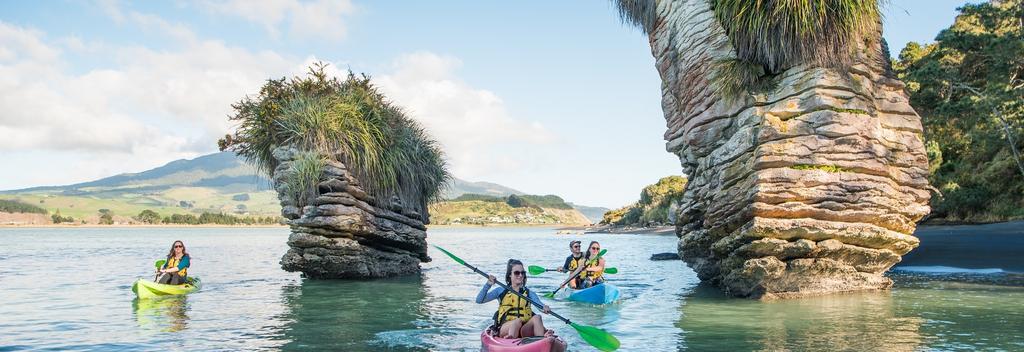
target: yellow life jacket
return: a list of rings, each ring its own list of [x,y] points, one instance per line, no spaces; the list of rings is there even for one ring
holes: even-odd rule
[[[568,270],[570,273],[575,271],[580,265],[582,263],[585,261],[584,256],[581,255],[579,258],[574,258],[570,259],[569,264]]]
[[[603,269],[599,271],[584,271],[581,275],[584,279],[588,279],[594,281],[600,279],[603,275]],[[587,266],[587,268],[596,267],[598,266],[600,259],[598,259],[591,264]]]
[[[498,310],[495,314],[495,323],[499,327],[506,322],[519,318],[525,323],[529,321],[533,315],[530,301],[506,290],[499,298],[499,306]],[[521,292],[523,296],[529,297],[529,291],[525,286]]]
[[[164,268],[168,268],[177,267],[180,261],[180,259],[176,258],[173,256],[167,259],[167,260]],[[188,267],[182,269],[177,273],[182,277],[186,277],[187,275],[187,271]],[[181,257],[184,258],[184,256]]]

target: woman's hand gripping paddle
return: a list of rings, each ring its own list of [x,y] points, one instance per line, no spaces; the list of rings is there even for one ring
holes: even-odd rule
[[[596,327],[583,325],[575,323],[553,312],[548,313],[574,328],[582,339],[593,347],[603,351],[613,351],[620,347],[619,340],[609,333]],[[475,272],[485,277],[490,276],[444,249],[435,245],[434,247],[441,251],[455,261],[469,268]],[[543,304],[532,300],[528,297],[511,289],[505,284],[497,281],[496,284],[506,289],[506,290],[528,300],[534,305],[543,309]],[[604,254],[603,250],[600,254]],[[599,256],[594,259],[601,257]]]
[[[602,249],[595,257],[588,260],[585,264],[580,266],[574,274],[562,283],[555,291],[545,294],[544,297],[553,298],[557,292],[563,288],[572,280],[573,280],[581,274],[585,268],[596,261],[604,255],[607,251],[607,249]]]

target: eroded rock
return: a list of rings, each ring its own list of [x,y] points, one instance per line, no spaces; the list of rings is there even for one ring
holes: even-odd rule
[[[282,213],[292,231],[288,243],[290,249],[281,260],[282,268],[288,271],[298,271],[311,278],[325,279],[344,278],[377,278],[420,273],[419,263],[429,261],[427,254],[425,220],[416,209],[406,209],[392,199],[386,208],[373,204],[376,200],[366,192],[341,162],[329,161],[317,186],[319,195],[300,208],[288,196],[282,181],[287,177],[290,164],[297,154],[293,148],[279,147],[272,153],[280,164],[274,171],[273,181],[282,205]]]
[[[892,77],[887,54],[880,41],[864,46],[848,70],[796,66],[779,74],[775,91],[733,99],[724,97],[709,83],[716,60],[736,58],[730,42],[705,0],[657,0],[653,26],[647,30],[656,65],[663,80],[662,103],[668,129],[665,135],[667,150],[678,156],[689,181],[676,218],[680,255],[702,280],[710,281],[735,296],[759,298],[782,298],[888,288],[893,283],[882,274],[920,243],[912,234],[916,222],[929,212],[927,166],[920,119],[910,106],[902,83]]]

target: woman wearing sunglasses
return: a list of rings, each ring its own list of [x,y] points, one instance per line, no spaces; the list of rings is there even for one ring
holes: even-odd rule
[[[494,300],[499,300],[499,307],[494,316],[494,326],[493,331],[497,336],[505,338],[516,338],[534,336],[553,336],[553,331],[545,329],[541,316],[533,313],[530,301],[507,291],[501,287],[489,290],[496,280],[494,276],[489,276],[488,281],[483,287],[476,298],[476,303],[481,304]],[[505,279],[506,284],[511,288],[537,302],[543,303],[537,294],[525,286],[527,280],[525,267],[520,260],[510,259],[507,264]],[[545,304],[543,310],[545,314],[551,313],[549,307]]]
[[[598,284],[603,283],[603,274],[605,266],[605,261],[604,257],[600,257],[595,261],[587,266],[580,276],[583,278],[580,289],[587,288]],[[591,241],[585,257],[585,263],[590,263],[592,257],[596,257],[602,249],[598,241]]]
[[[157,282],[161,284],[179,285],[186,283],[187,275],[187,270],[190,265],[190,258],[182,241],[178,240],[173,243],[168,255],[165,263],[157,272],[159,276]]]

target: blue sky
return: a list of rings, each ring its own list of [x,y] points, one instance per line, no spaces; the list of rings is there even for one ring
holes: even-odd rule
[[[621,24],[611,3],[606,1],[352,1],[237,0],[168,2],[66,1],[52,2],[0,1],[0,137],[0,154],[5,161],[0,173],[0,189],[82,182],[119,173],[142,171],[179,158],[190,158],[216,151],[216,138],[232,129],[226,118],[231,103],[256,92],[264,79],[299,74],[314,60],[330,61],[336,69],[368,73],[387,94],[419,120],[444,144],[454,175],[467,180],[496,182],[534,194],[556,194],[579,204],[617,207],[636,200],[642,187],[666,175],[680,174],[678,159],[663,150],[665,125],[660,106],[660,83],[645,35]],[[907,41],[930,42],[940,30],[949,26],[963,1],[892,1],[885,6],[885,36],[895,56]]]

